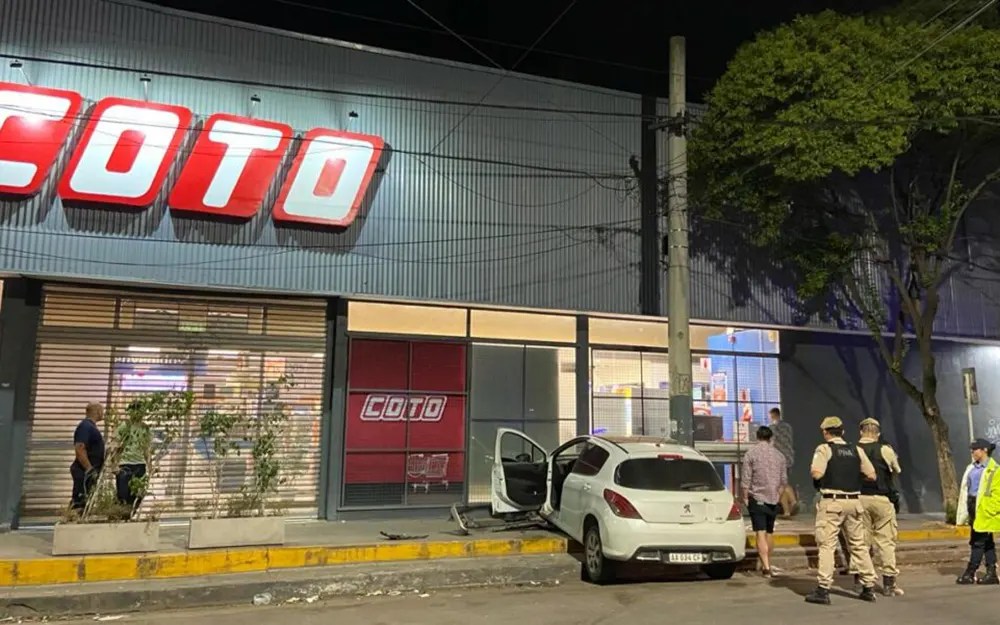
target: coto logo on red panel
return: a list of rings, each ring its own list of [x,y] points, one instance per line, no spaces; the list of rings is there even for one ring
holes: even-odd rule
[[[362,421],[413,421],[436,422],[441,420],[447,404],[447,397],[438,395],[417,396],[409,395],[379,394],[369,394],[366,398],[361,411],[360,417]]]
[[[66,142],[81,108],[83,98],[76,92],[6,83],[0,83],[0,193],[19,195],[32,195],[38,192]]]
[[[79,144],[60,183],[59,194],[64,200],[70,200],[141,207],[151,204],[161,189],[183,138],[191,123],[192,113],[184,107],[113,98],[105,98],[96,105]]]
[[[275,220],[330,226],[346,227],[355,219],[363,201],[384,148],[383,139],[374,136],[317,128],[307,133],[277,200],[273,213]]]
[[[252,217],[262,206],[267,192],[285,154],[292,135],[292,128],[288,125],[216,113],[209,118],[199,135],[181,174],[168,199],[169,206],[174,209],[243,218]]]

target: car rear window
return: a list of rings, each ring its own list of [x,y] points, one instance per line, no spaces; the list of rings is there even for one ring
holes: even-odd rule
[[[615,482],[622,487],[639,490],[688,492],[693,491],[720,491],[726,489],[714,466],[706,461],[682,458],[668,459],[653,457],[624,460],[617,468],[615,474]]]

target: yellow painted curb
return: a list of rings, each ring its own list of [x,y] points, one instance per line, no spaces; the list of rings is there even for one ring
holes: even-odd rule
[[[281,569],[396,561],[436,560],[441,559],[567,553],[567,540],[558,536],[507,540],[487,539],[483,540],[395,543],[340,547],[305,546],[184,552],[141,555],[120,555],[0,560],[0,586],[23,586],[105,581],[127,581],[255,572]]]
[[[47,557],[13,560],[0,560],[0,587],[65,584],[104,581],[128,581],[202,576],[352,564],[526,555],[560,554],[569,552],[571,541],[565,538],[554,536],[505,540],[493,539],[398,543],[384,543],[356,546],[300,546],[163,553],[143,555],[112,555],[69,557]],[[938,529],[904,530],[899,532],[900,542],[937,541],[968,538],[968,528],[942,528]],[[811,533],[774,535],[777,547],[814,546],[816,538]],[[747,545],[749,549],[755,549],[756,539],[748,534]]]
[[[969,527],[953,527],[951,528],[943,528],[904,530],[898,531],[898,542],[926,542],[965,539],[969,538]],[[774,534],[775,547],[791,547],[802,546],[807,547],[816,545],[814,533],[808,532],[794,534]],[[751,549],[756,549],[756,536],[748,534],[747,546]]]

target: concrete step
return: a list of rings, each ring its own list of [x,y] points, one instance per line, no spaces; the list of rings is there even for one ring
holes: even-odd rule
[[[967,559],[969,547],[966,542],[958,540],[915,543],[911,542],[899,543],[896,553],[898,566],[925,566],[948,563],[954,563],[959,565]],[[816,569],[818,564],[818,548],[813,546],[777,548],[771,558],[774,565],[786,571],[803,571]],[[757,566],[756,551],[749,551],[746,559],[741,566],[741,570],[754,570]]]

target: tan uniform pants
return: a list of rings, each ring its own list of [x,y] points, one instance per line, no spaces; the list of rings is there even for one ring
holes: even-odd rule
[[[860,500],[864,511],[864,521],[867,544],[871,546],[874,566],[886,576],[897,577],[899,573],[896,560],[896,548],[898,537],[898,522],[894,506],[886,496],[862,496]]]
[[[849,548],[852,568],[856,568],[864,587],[875,587],[876,578],[870,554],[865,540],[864,511],[860,499],[837,499],[821,498],[817,506],[816,523],[816,539],[819,550],[818,575],[818,586],[829,590],[834,583],[835,559],[839,532],[843,529]]]

